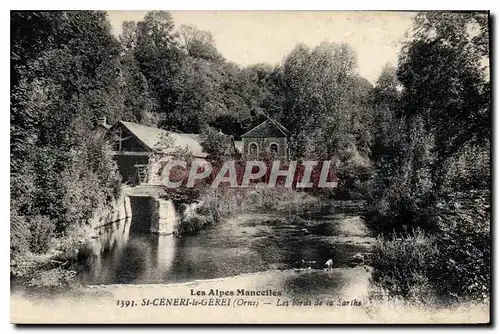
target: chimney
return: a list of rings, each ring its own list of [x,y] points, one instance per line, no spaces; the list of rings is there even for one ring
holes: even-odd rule
[[[107,121],[106,117],[102,117],[98,118],[98,120],[97,125],[99,126],[100,125],[106,127],[107,127]]]

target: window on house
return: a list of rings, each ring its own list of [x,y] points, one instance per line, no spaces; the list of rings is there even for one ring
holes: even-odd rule
[[[256,143],[251,143],[249,146],[249,153],[252,154],[257,154],[257,150],[258,148]]]
[[[278,150],[279,150],[278,144],[274,143],[272,143],[269,147],[269,149],[270,153],[274,154],[278,154]]]
[[[136,184],[140,184],[147,183],[148,167],[148,165],[141,164],[137,164],[136,166],[135,164],[136,174]]]

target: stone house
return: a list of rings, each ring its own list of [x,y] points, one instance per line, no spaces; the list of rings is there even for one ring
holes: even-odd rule
[[[288,159],[289,155],[288,142],[288,137],[289,131],[281,124],[277,121],[269,118],[241,136],[242,139],[241,143],[235,143],[239,149],[243,159],[248,160],[253,159],[257,160],[266,154],[281,159]]]

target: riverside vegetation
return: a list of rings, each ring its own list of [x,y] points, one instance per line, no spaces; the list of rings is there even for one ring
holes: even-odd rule
[[[110,205],[120,194],[121,181],[104,141],[93,135],[96,120],[104,115],[111,122],[125,120],[190,133],[201,133],[206,140],[205,149],[215,156],[227,155],[230,134],[236,139],[264,119],[263,112],[280,121],[290,132],[291,159],[333,160],[340,186],[331,194],[251,189],[249,195],[226,192],[198,194],[201,199],[217,198],[217,213],[208,214],[200,207],[197,221],[187,220],[180,226],[181,232],[189,233],[216,222],[218,214],[225,214],[237,209],[286,209],[290,203],[313,203],[338,199],[367,200],[366,222],[379,235],[372,262],[374,299],[381,295],[416,303],[451,303],[465,300],[488,301],[490,285],[490,103],[488,17],[483,13],[420,13],[415,15],[413,29],[400,52],[397,66],[386,64],[374,86],[356,73],[356,53],[349,45],[324,42],[314,47],[298,44],[278,65],[260,64],[242,67],[225,59],[219,52],[210,33],[191,26],[176,27],[170,13],[161,11],[149,12],[140,22],[124,22],[120,37],[113,36],[105,11],[72,11],[68,12],[11,12],[11,278],[31,285],[59,287],[71,283],[73,274],[68,263],[82,254],[78,251],[88,236],[89,221],[97,208]]]

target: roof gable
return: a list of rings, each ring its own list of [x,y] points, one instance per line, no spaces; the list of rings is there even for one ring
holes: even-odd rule
[[[288,137],[288,130],[276,120],[267,119],[267,120],[258,125],[241,136],[242,137],[260,138],[273,137]]]
[[[120,121],[122,122],[116,123],[124,127],[135,137],[136,137],[145,148],[151,151],[161,152],[167,154],[174,154],[177,149],[183,149],[187,147],[194,157],[205,157],[208,155],[202,149],[200,136],[196,134],[187,134],[177,133],[158,128],[135,123]],[[173,144],[166,147],[162,144],[166,141],[166,138],[172,138]]]

